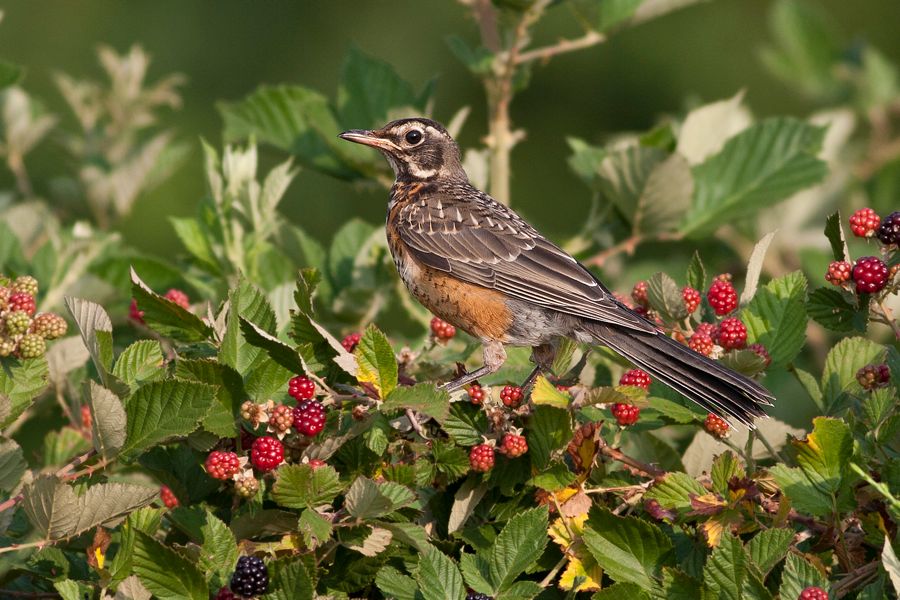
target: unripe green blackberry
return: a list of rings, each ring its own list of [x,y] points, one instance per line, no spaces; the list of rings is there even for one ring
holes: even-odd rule
[[[39,289],[38,282],[34,277],[28,275],[24,275],[19,277],[13,282],[11,286],[14,292],[26,293],[36,298]]]
[[[27,332],[32,323],[32,320],[26,312],[19,310],[12,312],[5,317],[6,327],[9,334],[14,335],[23,334]]]
[[[65,335],[67,331],[67,324],[64,318],[59,315],[52,313],[41,313],[35,316],[32,325],[32,331],[44,338],[50,340],[59,338]]]
[[[260,487],[259,482],[256,478],[251,475],[247,475],[235,479],[235,490],[241,497],[249,498],[256,495]]]
[[[0,335],[0,357],[8,357],[16,350],[17,344],[15,340],[6,336]]]
[[[7,308],[10,295],[14,292],[8,287],[0,284],[0,311],[4,310]]]
[[[44,355],[46,351],[46,342],[42,337],[36,334],[30,333],[23,336],[18,345],[18,354],[21,358],[26,359],[36,358]]]

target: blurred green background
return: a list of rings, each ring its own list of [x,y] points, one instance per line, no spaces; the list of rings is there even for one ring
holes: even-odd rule
[[[351,44],[393,64],[402,76],[419,87],[433,77],[439,78],[434,116],[446,121],[465,104],[473,109],[460,138],[463,146],[476,144],[485,131],[484,96],[480,84],[450,52],[444,37],[453,31],[476,43],[477,32],[466,8],[451,0],[344,0],[250,3],[245,1],[183,2],[172,0],[135,2],[43,0],[3,2],[5,17],[0,29],[0,55],[27,68],[24,86],[51,110],[71,120],[51,76],[59,70],[79,78],[103,79],[94,49],[102,42],[122,52],[139,43],[152,55],[149,82],[176,71],[187,75],[183,110],[168,112],[162,125],[176,128],[179,138],[194,143],[190,161],[167,183],[143,198],[120,227],[133,246],[165,254],[180,247],[166,218],[171,215],[191,215],[204,191],[199,137],[219,145],[222,123],[214,102],[240,99],[263,83],[299,83],[334,95],[342,60]],[[566,136],[574,135],[597,143],[613,132],[648,129],[660,116],[747,89],[747,102],[758,115],[781,114],[807,115],[814,107],[768,74],[758,57],[767,36],[768,0],[720,0],[699,4],[617,34],[602,46],[559,57],[534,71],[530,86],[515,99],[511,112],[516,126],[526,129],[528,138],[513,151],[512,203],[551,236],[563,238],[577,231],[589,204],[589,191],[567,167]],[[384,191],[358,188],[305,169],[281,206],[289,218],[323,241],[352,215],[377,223],[384,219]],[[848,40],[859,39],[873,44],[891,61],[900,63],[900,1],[872,0],[852,3],[829,0],[820,2]],[[579,34],[566,8],[551,11],[537,30],[536,43]],[[67,160],[65,153],[45,150],[30,167],[34,181],[45,181],[57,171],[52,160]],[[271,164],[284,156],[269,147],[263,153]],[[358,123],[361,128],[380,124]]]

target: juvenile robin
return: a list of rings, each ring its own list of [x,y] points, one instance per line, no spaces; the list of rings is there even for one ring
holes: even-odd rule
[[[714,414],[730,416],[753,428],[753,418],[765,416],[762,405],[770,405],[774,397],[759,384],[669,338],[652,323],[617,300],[607,288],[578,261],[550,241],[510,209],[471,185],[461,163],[459,147],[441,124],[423,117],[394,120],[378,130],[350,130],[339,135],[343,139],[377,148],[386,157],[397,177],[391,189],[386,224],[387,241],[400,277],[413,296],[432,313],[483,342],[483,366],[445,384],[450,391],[500,369],[506,359],[505,345],[530,346],[536,367],[526,384],[551,366],[559,340],[565,336],[584,343],[605,345]]]

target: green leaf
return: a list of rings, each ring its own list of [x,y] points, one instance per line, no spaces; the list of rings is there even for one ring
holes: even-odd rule
[[[89,597],[92,589],[84,583],[68,579],[57,581],[52,584],[63,600],[82,600]]]
[[[165,376],[164,359],[160,345],[156,340],[139,340],[126,348],[119,356],[115,363],[112,372],[116,377],[134,389],[145,383],[159,380]]]
[[[663,508],[683,510],[689,510],[691,506],[690,494],[702,495],[707,492],[698,482],[685,473],[677,472],[669,472],[660,479],[656,480],[645,495],[646,499],[657,500]]]
[[[819,489],[808,480],[801,469],[797,467],[788,467],[783,464],[776,464],[768,470],[770,474],[786,496],[791,500],[792,506],[801,512],[823,517],[831,515],[833,511],[833,498]]]
[[[698,413],[678,403],[658,397],[650,396],[647,400],[650,407],[669,419],[677,423],[688,423],[696,421],[699,417]]]
[[[808,314],[817,322],[830,330],[844,333],[849,332],[865,333],[868,325],[868,304],[848,301],[844,294],[834,289],[820,287],[809,294],[806,307]]]
[[[858,337],[842,339],[830,350],[825,362],[821,383],[823,398],[826,408],[833,407],[845,391],[855,389],[860,389],[855,377],[857,371],[867,364],[883,362],[884,347],[864,338]]]
[[[848,425],[841,420],[823,417],[818,417],[813,420],[814,427],[813,432],[808,435],[805,441],[794,441],[793,445],[797,450],[797,463],[811,482],[825,494],[836,494],[842,485],[842,481],[853,453],[853,439]]]
[[[765,577],[786,555],[794,538],[794,531],[786,528],[765,529],[751,539],[747,547],[752,564],[756,567],[760,576]]]
[[[27,464],[25,461],[22,450],[16,442],[10,439],[0,438],[0,491],[11,492],[18,484],[21,480],[27,468]]]
[[[714,489],[723,496],[727,496],[729,488],[728,483],[731,479],[736,477],[739,479],[746,476],[744,468],[734,453],[729,450],[717,456],[713,461],[710,476],[712,480]]]
[[[703,569],[703,581],[718,599],[742,600],[742,590],[748,578],[747,561],[746,555],[739,539],[727,532],[722,537],[721,542],[712,552]]]
[[[415,572],[415,578],[418,583],[420,592],[424,600],[464,600],[466,593],[462,576],[457,566],[452,559],[445,555],[432,545],[420,555],[419,562]]]
[[[398,367],[395,355],[385,335],[373,325],[369,325],[354,352],[359,364],[357,378],[362,383],[371,383],[379,393],[382,398],[387,398],[397,385],[398,379]]]
[[[357,259],[376,228],[372,225],[355,217],[343,225],[335,234],[328,254],[329,258],[329,271],[334,286],[339,290],[349,287],[353,282]]]
[[[720,358],[719,362],[725,366],[745,376],[752,377],[762,373],[766,368],[766,362],[764,358],[752,350],[743,349],[729,351]]]
[[[271,592],[262,597],[266,600],[314,600],[314,584],[306,565],[302,559],[294,559],[289,562],[278,561],[269,566],[273,569],[272,580],[270,587]]]
[[[478,477],[470,476],[457,490],[454,496],[454,500],[448,520],[448,533],[451,534],[463,528],[464,525],[486,493],[489,488]]]
[[[772,205],[803,189],[821,181],[827,173],[827,165],[816,157],[824,136],[824,129],[791,118],[775,118],[757,123],[731,138],[720,151],[693,169],[695,188],[693,205],[683,221],[681,231],[693,237],[703,236],[723,224],[754,214],[764,207]]]
[[[100,305],[79,298],[65,297],[65,304],[80,331],[83,340],[101,377],[101,381],[108,387],[111,387],[107,377],[113,361],[113,351],[112,324],[106,311]]]
[[[211,587],[218,588],[228,585],[239,555],[237,544],[234,535],[225,523],[207,510],[205,514],[205,522],[201,528],[201,541],[198,565],[203,572],[211,576]]]
[[[244,318],[240,317],[241,332],[248,343],[265,351],[269,358],[280,366],[288,371],[295,373],[306,372],[302,359],[297,351],[260,327]]]
[[[6,359],[0,367],[0,404],[6,403],[6,408],[0,408],[0,429],[4,429],[16,420],[47,387],[49,374],[46,358],[42,358],[20,360],[14,359]]]
[[[819,409],[824,411],[822,392],[818,382],[812,374],[802,369],[793,366],[792,370],[801,384]]]
[[[458,444],[465,446],[472,446],[482,442],[482,435],[489,433],[489,424],[486,416],[480,408],[468,402],[456,402],[451,404],[449,415],[442,426],[449,436]]]
[[[754,247],[749,260],[745,280],[745,286],[740,298],[740,304],[745,305],[752,300],[756,293],[766,253],[771,242],[774,238],[776,232],[772,231],[764,236]]]
[[[96,451],[107,460],[114,458],[125,443],[126,439],[127,418],[125,410],[120,400],[114,393],[91,380],[89,384],[90,392],[88,399],[91,415],[92,442]]]
[[[305,544],[311,548],[315,548],[319,546],[330,538],[332,533],[332,522],[311,509],[303,509],[298,520],[297,529],[302,536]]]
[[[509,519],[492,546],[488,560],[490,577],[496,592],[507,589],[517,577],[541,556],[547,543],[548,511],[546,507],[539,507],[522,512]]]
[[[544,375],[539,375],[534,384],[531,394],[531,402],[536,405],[544,405],[563,409],[567,409],[571,402],[571,396],[558,390]]]
[[[398,600],[416,600],[418,588],[416,581],[412,578],[403,574],[392,566],[385,566],[380,569],[375,579],[375,583],[379,590],[388,597]]]
[[[381,406],[383,413],[403,409],[411,409],[433,418],[440,423],[444,422],[449,414],[450,404],[450,396],[448,392],[438,388],[433,383],[422,383],[412,386],[403,386],[394,388]]]
[[[292,508],[310,508],[330,503],[343,489],[338,474],[331,466],[327,465],[315,469],[304,463],[294,465],[285,465],[278,469],[276,473],[277,478],[272,493],[273,499],[281,506]]]
[[[565,463],[561,462],[557,462],[551,464],[546,470],[533,476],[529,482],[529,484],[547,491],[554,492],[567,487],[576,480],[576,475],[570,471]]]
[[[633,583],[625,582],[623,583],[615,583],[597,592],[592,596],[592,600],[646,600],[651,597],[638,585]]]
[[[392,482],[377,484],[373,481],[364,477],[358,477],[351,486],[346,495],[345,506],[348,513],[360,520],[367,520],[382,517],[414,502],[416,496],[408,488]]]
[[[662,272],[657,272],[647,280],[647,292],[648,300],[652,308],[661,314],[663,319],[670,322],[680,321],[686,318],[688,314],[681,290],[677,283],[668,275]]]
[[[882,565],[886,572],[894,588],[895,593],[900,593],[900,562],[893,548],[891,541],[888,536],[885,536],[882,554]]]
[[[135,531],[132,562],[134,571],[146,588],[161,600],[207,600],[209,592],[203,576],[193,563],[143,532]]]
[[[781,585],[779,589],[780,598],[799,598],[802,591],[807,587],[814,586],[828,589],[830,584],[827,578],[819,570],[803,557],[794,553],[788,553],[781,579]]]
[[[178,380],[167,380],[144,385],[127,399],[124,406],[127,416],[127,435],[125,444],[121,450],[121,455],[127,460],[132,460],[151,447],[173,438],[185,436],[194,431],[210,409],[214,400],[216,388],[205,384]]]
[[[835,261],[845,261],[850,262],[850,256],[843,228],[840,212],[836,211],[827,217],[824,233],[830,244],[832,251],[833,257]]]
[[[634,517],[617,517],[607,510],[596,508],[592,509],[584,531],[584,540],[593,557],[612,579],[618,582],[632,582],[649,591],[656,585],[662,566],[670,562],[672,543],[659,528],[652,524]]]
[[[241,316],[269,333],[274,333],[276,326],[276,317],[265,295],[257,288],[242,278],[229,294],[229,311],[226,323],[226,330],[220,348],[218,357],[221,362],[231,367],[243,376],[253,371],[261,359],[262,351],[246,341],[241,333]]]
[[[150,328],[164,336],[185,343],[200,342],[206,340],[212,336],[212,328],[197,316],[170,300],[154,292],[141,280],[133,268],[131,270],[132,294],[136,301],[139,308],[144,313],[143,319]]]
[[[236,420],[239,416],[240,406],[247,397],[240,375],[229,366],[212,359],[195,359],[191,360],[179,359],[176,363],[175,378],[194,381],[214,386],[216,390],[215,400],[210,411],[204,418],[202,422],[204,429],[221,437],[233,437],[237,435],[238,431]]]
[[[169,217],[169,221],[182,244],[194,258],[203,263],[205,267],[216,273],[220,271],[215,253],[210,240],[210,235],[196,218],[187,218]]]
[[[706,289],[707,277],[706,270],[700,256],[699,251],[695,251],[688,267],[686,276],[688,285],[696,290],[701,291]]]
[[[432,455],[435,470],[446,477],[448,482],[454,481],[464,476],[469,471],[469,467],[468,453],[463,449],[446,441],[437,439],[432,441]]]
[[[801,350],[806,339],[806,319],[805,300],[807,280],[800,270],[771,281],[758,291],[750,302],[741,312],[741,319],[747,327],[749,342],[763,344],[770,354],[773,364],[784,365],[794,359]]]
[[[567,444],[571,436],[571,420],[568,412],[562,409],[549,406],[537,406],[526,424],[528,442],[532,465],[539,470],[545,468],[549,463],[552,453]]]

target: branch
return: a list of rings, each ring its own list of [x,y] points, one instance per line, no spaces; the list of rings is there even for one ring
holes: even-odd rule
[[[541,61],[545,62],[554,56],[587,48],[604,42],[608,39],[604,35],[592,30],[581,37],[574,39],[564,39],[554,44],[524,52],[518,55],[516,59],[516,64],[525,64],[534,61]]]
[[[835,598],[841,598],[858,587],[877,574],[880,565],[880,561],[876,560],[861,566],[855,569],[849,573],[834,585],[831,590]]]
[[[885,304],[883,299],[877,302],[876,304],[880,309],[886,324],[890,326],[897,340],[900,340],[900,327],[897,323],[890,308]]]
[[[650,465],[642,462],[623,454],[620,450],[613,448],[606,444],[605,440],[601,438],[597,441],[600,446],[600,452],[604,455],[648,476],[655,479],[664,476],[667,472]]]

